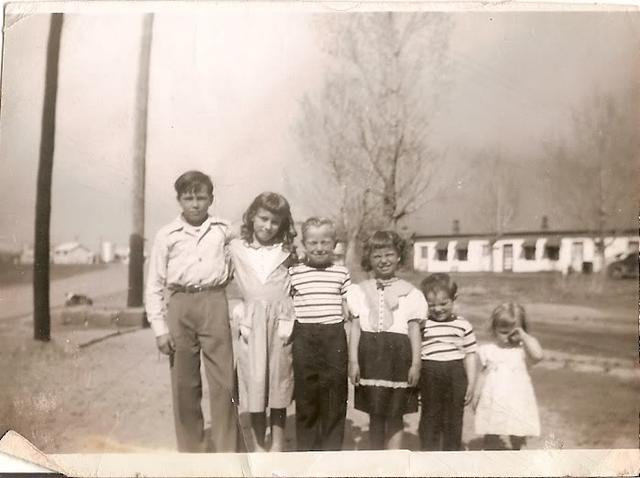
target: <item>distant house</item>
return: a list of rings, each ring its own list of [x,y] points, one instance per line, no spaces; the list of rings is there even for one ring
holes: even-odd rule
[[[91,264],[95,262],[96,254],[78,242],[67,242],[54,247],[52,255],[52,262],[55,264]]]
[[[415,235],[413,265],[416,270],[428,272],[480,272],[484,271],[503,272],[526,272],[559,271],[564,273],[573,272],[597,272],[620,255],[630,251],[638,251],[639,245],[638,230],[626,230],[605,239],[605,264],[599,264],[596,257],[596,236],[593,232],[579,230],[557,231],[543,230],[504,234],[491,246],[492,235],[483,234]]]

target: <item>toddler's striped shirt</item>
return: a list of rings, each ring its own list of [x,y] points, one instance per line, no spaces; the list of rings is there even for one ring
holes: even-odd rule
[[[458,360],[462,359],[468,354],[476,351],[477,347],[475,335],[472,325],[465,319],[458,316],[454,316],[453,320],[441,322],[428,319],[425,321],[422,331],[422,337],[421,356],[422,360],[447,361]]]
[[[297,321],[303,323],[312,323],[331,324],[343,322],[343,298],[346,298],[347,291],[351,285],[351,278],[347,268],[340,265],[331,265],[325,268],[315,268],[302,263],[289,268],[294,306]]]

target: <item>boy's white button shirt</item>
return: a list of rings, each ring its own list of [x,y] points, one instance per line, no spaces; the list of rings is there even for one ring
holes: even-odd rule
[[[200,226],[195,227],[187,223],[180,214],[176,219],[159,230],[155,238],[150,257],[149,271],[145,293],[145,306],[149,322],[156,336],[168,333],[166,322],[167,307],[165,296],[167,287],[171,285],[185,286],[196,285],[223,285],[230,279],[231,271],[230,261],[225,246],[231,238],[231,230],[227,221],[209,216]]]

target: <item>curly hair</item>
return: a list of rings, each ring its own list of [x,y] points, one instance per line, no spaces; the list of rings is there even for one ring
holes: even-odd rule
[[[371,272],[372,268],[370,261],[370,257],[373,251],[379,249],[389,247],[394,249],[398,254],[400,260],[398,265],[403,265],[406,258],[406,243],[395,231],[376,231],[364,242],[361,263],[363,270]]]
[[[259,209],[264,209],[279,217],[282,222],[276,236],[277,242],[282,242],[283,248],[292,253],[295,253],[294,239],[297,234],[288,201],[282,195],[272,192],[263,192],[255,198],[249,207],[242,216],[241,238],[247,242],[252,242],[254,234],[253,225],[254,218]]]
[[[457,283],[446,273],[435,273],[426,277],[421,283],[420,288],[426,298],[428,293],[435,293],[441,291],[447,293],[452,300],[455,300],[458,289]]]
[[[518,303],[514,302],[507,302],[501,304],[495,308],[491,314],[491,324],[490,328],[492,333],[494,333],[497,327],[502,324],[520,326],[527,333],[527,326],[526,313],[524,307]]]

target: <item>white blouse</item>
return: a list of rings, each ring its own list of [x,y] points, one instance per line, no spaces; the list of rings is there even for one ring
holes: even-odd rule
[[[256,247],[250,246],[246,247],[247,255],[251,266],[262,283],[266,283],[268,278],[273,271],[280,265],[282,248],[282,244],[275,244],[272,246],[266,246]]]
[[[378,323],[378,327],[374,329],[369,319],[371,313],[377,314],[382,321],[382,314],[377,311],[370,311],[362,288],[357,285],[353,286],[352,296],[348,302],[349,307],[352,314],[360,319],[360,329],[367,332],[388,332],[404,334],[408,334],[408,323],[412,320],[425,320],[427,316],[427,303],[422,293],[416,289],[411,290],[406,296],[399,297],[397,309],[392,311],[393,323],[387,330],[381,330],[381,322]],[[384,299],[382,290],[377,290],[379,298],[378,303],[380,307],[385,307]]]

